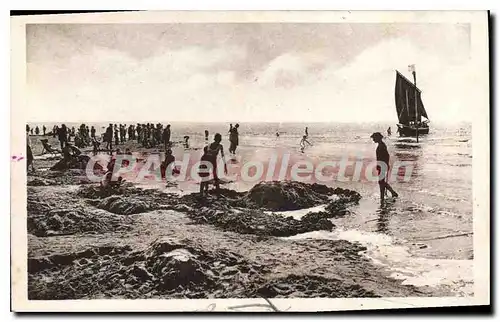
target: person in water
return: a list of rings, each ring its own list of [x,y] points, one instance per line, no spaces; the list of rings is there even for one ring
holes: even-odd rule
[[[205,146],[208,145],[209,137],[209,131],[207,130],[204,131],[205,139],[204,138],[205,142]]]
[[[200,183],[200,195],[202,196],[205,194],[203,193],[208,194],[209,186],[208,178],[210,174],[210,157],[207,152],[208,150],[208,146],[205,146],[203,150],[203,154],[200,161],[199,172],[199,176],[201,180]]]
[[[386,189],[391,192],[392,197],[396,198],[398,195],[386,181],[387,175],[389,172],[389,161],[390,157],[387,148],[386,144],[382,141],[383,135],[379,132],[375,132],[370,136],[374,142],[378,144],[376,151],[376,157],[378,162],[385,164],[386,165],[382,167],[377,164],[377,175],[381,176],[381,178],[379,177],[380,196],[381,206],[384,204],[384,200]]]
[[[303,153],[306,146],[305,144],[307,143],[308,144],[311,146],[313,145],[307,140],[307,136],[305,135],[304,135],[301,140],[300,143],[301,153]]]
[[[231,131],[229,139],[230,143],[230,146],[229,151],[231,154],[235,154],[236,152],[237,147],[239,143],[239,136],[238,132],[239,124],[237,124],[229,131]]]
[[[184,148],[188,149],[189,147],[189,136],[185,135],[187,136],[182,137],[184,138],[184,140],[183,144]]]
[[[305,127],[305,138],[308,138],[308,127]]]
[[[219,151],[224,162],[224,153],[223,147],[220,143],[222,139],[221,133],[216,133],[214,136],[214,142],[207,146],[207,150],[206,152],[207,156],[206,159],[211,163],[212,167],[211,171],[213,172],[213,176],[214,184],[218,191],[220,187],[219,179],[217,173],[217,159]],[[227,167],[225,161],[224,164],[224,171],[227,175]]]

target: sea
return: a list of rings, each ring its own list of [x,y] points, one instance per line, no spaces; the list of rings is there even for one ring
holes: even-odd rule
[[[381,132],[391,157],[391,164],[397,161],[410,163],[412,167],[406,180],[402,180],[400,175],[389,182],[399,195],[396,199],[390,198],[384,206],[380,205],[378,184],[365,178],[353,179],[354,166],[347,170],[344,178],[338,178],[338,169],[323,170],[322,175],[331,175],[333,179],[317,182],[333,187],[340,187],[358,191],[363,196],[358,205],[352,207],[350,215],[333,220],[336,227],[333,232],[320,231],[289,237],[291,239],[342,239],[360,243],[367,248],[364,254],[374,262],[386,268],[389,275],[406,284],[435,287],[460,296],[473,296],[473,261],[472,142],[471,123],[445,124],[431,123],[429,134],[420,136],[417,144],[416,138],[405,138],[397,136],[395,123],[263,123],[239,123],[239,145],[235,156],[230,156],[232,161],[231,171],[240,173],[247,163],[263,161],[269,169],[269,164],[274,155],[278,155],[278,170],[283,161],[283,155],[290,154],[287,172],[298,161],[311,161],[314,167],[323,162],[339,162],[344,159],[353,161],[360,160],[363,165],[362,172],[375,158],[376,145],[369,136],[374,132]],[[180,143],[185,135],[189,136],[190,148],[186,150],[179,144],[173,150],[177,160],[182,159],[187,150],[198,159],[205,144],[204,131],[209,130],[210,142],[216,132],[222,134],[222,143],[227,157],[229,123],[172,123],[172,141]],[[224,187],[244,191],[266,178],[267,172],[253,181],[237,179],[227,183]],[[194,180],[180,187],[184,194],[199,189]],[[108,123],[86,123],[89,127],[93,125],[99,134],[104,131]],[[308,129],[307,144],[302,152],[299,144],[304,134],[306,125]],[[299,218],[312,209],[284,213]],[[54,123],[45,123],[49,132]],[[78,129],[79,124],[65,123]],[[386,133],[391,126],[392,136]],[[42,127],[43,123],[29,125]],[[277,174],[269,178],[276,179]]]

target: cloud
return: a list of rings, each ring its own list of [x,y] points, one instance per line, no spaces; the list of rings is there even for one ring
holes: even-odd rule
[[[271,51],[265,54],[255,53],[254,48],[242,42],[209,47],[205,46],[189,45],[172,48],[157,46],[154,55],[135,55],[128,51],[99,46],[88,46],[83,50],[77,45],[58,35],[64,48],[45,48],[28,63],[28,103],[33,112],[30,116],[36,121],[51,121],[57,118],[66,121],[93,121],[100,120],[139,121],[143,120],[188,121],[363,121],[396,120],[394,101],[395,68],[406,74],[408,64],[417,64],[418,83],[423,92],[423,99],[432,120],[455,118],[466,119],[479,89],[474,87],[474,79],[478,77],[478,72],[464,53],[466,47],[459,47],[455,53],[448,49],[445,56],[433,46],[424,46],[409,37],[392,37],[367,46],[346,59],[339,59],[335,47],[326,47],[328,38],[321,42],[321,46],[300,50],[282,45],[282,50],[264,60]],[[48,59],[51,52],[64,53],[64,58],[58,58]],[[341,41],[347,47],[350,37]],[[259,56],[259,64],[254,64],[255,55]],[[344,48],[339,48],[343,55],[349,52]],[[270,44],[259,43],[264,48]],[[454,43],[448,37],[447,44]]]

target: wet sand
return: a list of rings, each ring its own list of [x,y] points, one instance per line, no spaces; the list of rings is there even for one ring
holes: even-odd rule
[[[375,297],[440,296],[449,295],[443,289],[402,285],[401,281],[390,277],[390,271],[375,264],[362,254],[366,249],[359,244],[342,240],[295,240],[289,237],[315,231],[331,231],[336,227],[330,219],[346,216],[362,197],[355,191],[295,182],[272,182],[262,183],[247,191],[225,189],[201,199],[196,193],[179,194],[175,186],[168,189],[144,189],[129,183],[118,189],[101,191],[97,184],[90,183],[82,170],[53,171],[43,170],[58,162],[53,160],[35,160],[37,172],[28,174],[28,294],[30,299],[164,298],[327,297]],[[301,210],[308,212],[299,218],[285,213]]]

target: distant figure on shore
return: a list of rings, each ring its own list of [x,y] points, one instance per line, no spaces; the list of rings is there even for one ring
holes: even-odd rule
[[[115,144],[116,146],[119,145],[120,141],[119,143],[119,131],[116,123],[114,126],[114,134]]]
[[[26,134],[29,135],[30,129],[30,127],[27,123],[26,128]]]
[[[301,140],[300,143],[301,153],[303,153],[306,146],[305,143],[309,144],[309,146],[313,146],[312,145],[307,139],[307,137],[308,136],[304,135]]]
[[[164,148],[166,152],[170,145],[170,140],[171,134],[170,125],[169,123],[163,131],[162,138],[164,144]]]
[[[54,138],[56,138],[59,129],[57,125],[54,125],[52,132],[53,139]],[[28,132],[28,129],[27,130]]]
[[[31,166],[33,173],[35,170],[34,165],[33,161],[34,161],[33,153],[32,152],[30,138],[29,140],[28,126],[27,126],[26,130],[26,135],[27,157],[27,171],[29,171],[30,166]]]
[[[200,195],[202,196],[205,194],[203,193],[208,194],[209,186],[208,178],[210,174],[210,158],[207,152],[208,150],[208,146],[205,146],[203,150],[203,154],[200,161],[199,172],[199,176],[201,180],[200,183]]]
[[[169,166],[175,162],[175,157],[172,153],[172,150],[168,147],[165,153],[165,158],[160,167],[161,176],[163,180],[167,179],[167,169],[170,170],[171,174],[177,174],[181,172],[178,169],[174,168],[169,168]]]
[[[111,154],[112,148],[113,128],[113,125],[110,123],[106,130],[104,137],[106,144],[105,148],[110,151]]]
[[[205,137],[204,142],[205,140],[205,146],[208,145],[209,141],[208,143],[209,139],[209,131],[207,130],[204,131]]]
[[[98,151],[99,151],[100,143],[94,135],[91,140],[93,148],[93,154],[96,155],[97,155]]]
[[[377,164],[377,175],[382,175],[382,179],[379,178],[380,198],[381,206],[383,206],[384,202],[385,193],[386,189],[389,190],[394,198],[398,197],[398,195],[386,181],[389,170],[389,161],[390,157],[387,148],[386,144],[382,141],[383,135],[379,132],[375,132],[370,136],[374,142],[378,144],[376,151],[376,157],[378,162],[385,164],[384,169]]]
[[[54,155],[61,152],[53,148],[52,147],[48,142],[48,139],[41,139],[42,147],[42,151],[40,155],[42,155],[46,152]]]
[[[30,131],[31,135],[33,135],[33,128],[31,128]]]
[[[80,158],[81,154],[81,150],[69,143],[66,143],[63,150],[62,149],[62,154],[63,158],[49,169],[57,171],[66,170],[71,168],[80,167],[81,165]],[[89,157],[83,156],[85,159]]]
[[[43,136],[47,135],[46,134],[46,127],[47,126],[43,125],[42,130],[43,132]]]
[[[61,124],[63,125],[58,129],[58,133],[57,133],[61,148],[61,151],[64,151],[65,146],[68,144],[68,133],[67,128],[65,124]]]
[[[94,126],[91,126],[90,132],[91,134],[91,138],[94,139],[96,134],[96,130]]]
[[[305,127],[305,137],[307,140],[308,136],[308,127]]]
[[[39,135],[40,131],[38,126],[36,126],[35,130],[35,134],[38,135]]]
[[[189,135],[188,137],[187,135],[183,137],[184,141],[183,144],[184,148],[188,149],[189,147]]]
[[[392,135],[392,131],[390,126],[387,130],[387,135],[390,136]]]
[[[219,143],[222,141],[222,137],[220,133],[216,133],[214,136],[214,142],[208,145],[206,153],[207,153],[207,157],[208,161],[212,164],[212,169],[214,184],[218,191],[220,187],[219,179],[217,173],[217,159],[219,151],[223,160],[224,160],[224,155],[223,146]],[[224,162],[224,170],[227,175],[227,167]]]
[[[239,134],[238,132],[239,124],[236,124],[235,126],[231,128],[230,137],[229,136],[230,146],[229,151],[231,154],[235,154],[236,152],[237,147],[239,143]]]

